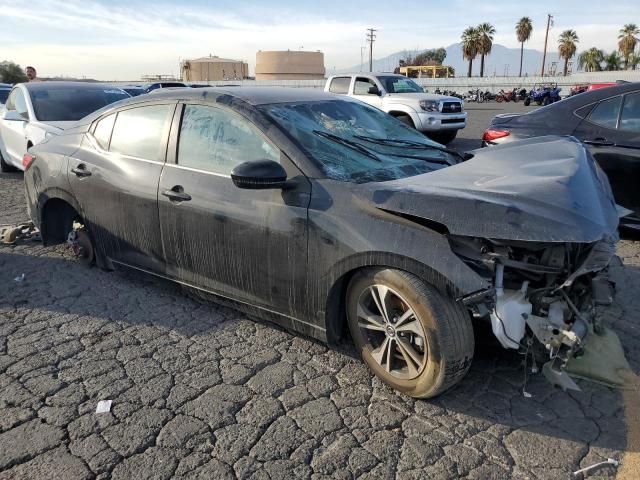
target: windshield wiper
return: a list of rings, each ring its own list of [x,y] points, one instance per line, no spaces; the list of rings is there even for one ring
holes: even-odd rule
[[[428,149],[440,151],[457,157],[464,161],[468,160],[474,156],[466,153],[461,153],[455,150],[444,147],[402,139],[388,139],[373,137],[358,135],[354,135],[354,137],[363,140],[382,145],[393,146],[403,146],[422,149]]]
[[[313,130],[314,134],[330,140],[336,143],[341,144],[359,152],[360,153],[379,162],[383,161],[373,152],[362,145],[356,142],[351,141],[347,139],[331,133],[318,130]]]

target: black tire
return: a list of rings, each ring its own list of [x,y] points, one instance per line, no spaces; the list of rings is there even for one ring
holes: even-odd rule
[[[18,169],[7,163],[5,161],[3,157],[1,151],[0,153],[0,172],[5,173],[15,172],[19,170]]]
[[[415,128],[414,122],[413,121],[409,115],[399,115],[394,118],[396,118],[403,123],[408,126],[412,128]]]
[[[369,368],[386,384],[403,393],[416,398],[426,398],[438,396],[459,382],[466,374],[472,362],[474,351],[474,334],[470,316],[465,307],[444,296],[432,286],[413,275],[399,270],[368,268],[356,273],[350,282],[347,291],[347,315],[349,327],[356,348]],[[358,315],[358,306],[373,285],[383,285],[400,295],[402,301],[416,313],[414,317],[422,327],[426,344],[422,356],[424,363],[416,376],[409,378],[403,378],[390,367],[388,372],[372,355],[373,349],[368,332],[359,326]],[[397,355],[400,350],[394,351],[389,362],[394,363],[402,361]],[[401,337],[401,333],[393,333],[406,342],[406,337]],[[376,335],[388,335],[378,331]],[[396,346],[400,340],[395,340]]]
[[[531,104],[531,100],[530,97],[527,96],[524,100],[524,104],[525,106],[529,106]]]
[[[547,96],[547,97],[544,98],[543,103],[542,101],[543,106],[546,106],[553,102],[549,99],[551,98]]]
[[[427,134],[429,138],[441,144],[445,145],[450,143],[456,138],[458,130],[445,130],[443,131],[435,132],[431,132]]]
[[[542,104],[542,101],[540,100],[536,100],[536,104],[539,106],[543,105]]]

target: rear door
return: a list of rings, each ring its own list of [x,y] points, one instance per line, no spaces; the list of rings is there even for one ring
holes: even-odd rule
[[[171,134],[178,145],[169,149],[176,154],[174,164],[168,160],[160,181],[159,192],[159,208],[162,237],[169,275],[179,280],[233,299],[274,310],[282,314],[293,316],[303,311],[307,252],[307,209],[310,197],[310,183],[284,154],[247,118],[230,109],[212,104],[185,104],[180,122],[173,123],[180,128]],[[291,189],[247,190],[236,187],[229,176],[233,168],[242,162],[263,159],[279,162],[292,180]]]
[[[574,135],[585,143],[596,160],[606,173],[609,179],[617,203],[636,212],[640,212],[640,190],[637,185],[640,178],[640,90],[623,95],[619,95],[602,100],[594,106],[586,117],[578,126]]]
[[[86,135],[80,148],[69,160],[68,177],[73,191],[82,208],[85,219],[98,245],[109,258],[117,262],[160,273],[164,271],[162,247],[158,217],[158,183],[164,163],[170,122],[176,107],[175,103],[156,103],[121,110],[99,119]]]
[[[20,88],[14,88],[11,92],[5,105],[6,111],[16,111],[25,121],[11,120],[6,120],[0,116],[0,135],[2,138],[3,151],[2,152],[6,162],[16,166],[20,166],[22,162],[22,158],[26,150],[27,141],[26,136],[26,128],[30,118],[28,111],[26,98],[23,92]]]

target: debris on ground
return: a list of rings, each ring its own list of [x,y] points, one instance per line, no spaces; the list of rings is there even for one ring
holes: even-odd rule
[[[617,468],[619,466],[619,462],[616,460],[609,457],[606,461],[600,462],[587,467],[583,468],[572,473],[572,478],[577,479],[585,479],[586,475],[596,470],[606,466],[611,465]]]
[[[112,402],[112,400],[102,400],[98,402],[96,409],[96,414],[104,413],[108,413],[110,410]]]
[[[7,245],[14,245],[19,239],[40,239],[40,233],[39,231],[32,222],[24,222],[14,225],[8,225],[0,227],[0,242]]]
[[[17,283],[22,283],[25,279],[25,275],[23,272],[22,274],[14,278],[14,281]]]

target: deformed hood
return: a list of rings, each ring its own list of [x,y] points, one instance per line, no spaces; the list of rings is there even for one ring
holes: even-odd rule
[[[546,136],[474,151],[474,158],[466,162],[426,174],[385,182],[364,184],[362,193],[377,207],[388,211],[411,215],[437,222],[446,226],[451,234],[508,240],[559,242],[593,242],[608,237],[616,237],[618,214],[607,178],[580,142],[571,137]]]

